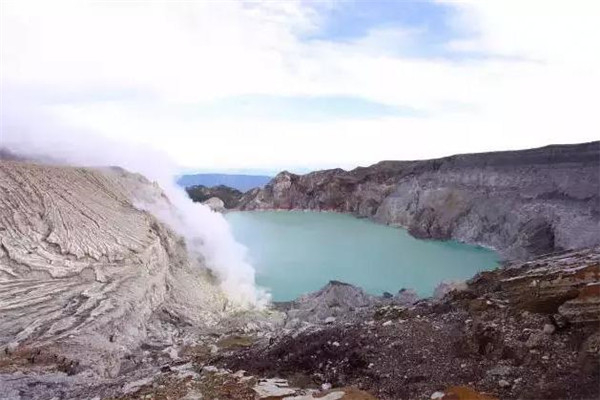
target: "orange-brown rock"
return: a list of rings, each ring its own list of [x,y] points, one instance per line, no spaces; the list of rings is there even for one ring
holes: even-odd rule
[[[444,391],[444,396],[440,399],[445,400],[498,400],[497,398],[477,391],[467,386],[454,386],[450,387]]]
[[[536,313],[553,314],[558,313],[566,318],[572,323],[594,323],[600,321],[600,247],[591,249],[567,252],[526,263],[518,263],[510,265],[506,268],[481,274],[470,282],[470,289],[481,290],[480,286],[488,286],[487,282],[494,284],[502,295],[508,299],[510,303],[519,309]]]

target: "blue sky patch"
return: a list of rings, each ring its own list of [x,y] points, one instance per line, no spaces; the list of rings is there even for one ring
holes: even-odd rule
[[[354,41],[367,36],[370,31],[388,29],[402,29],[414,32],[415,43],[409,46],[404,45],[398,47],[401,54],[405,56],[420,57],[445,57],[449,55],[444,45],[451,40],[463,39],[467,36],[466,32],[457,30],[451,21],[456,11],[451,5],[440,4],[430,1],[352,0],[338,1],[333,7],[320,10],[323,20],[321,29],[304,38],[304,40],[320,40],[336,42],[347,42]]]

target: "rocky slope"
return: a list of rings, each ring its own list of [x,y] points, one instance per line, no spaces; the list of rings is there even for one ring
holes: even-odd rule
[[[470,399],[596,399],[600,394],[600,247],[543,257],[527,263],[514,263],[502,269],[480,273],[457,290],[451,291],[441,298],[407,302],[399,298],[371,298],[358,288],[333,281],[321,290],[288,305],[286,326],[272,340],[258,340],[249,347],[232,351],[222,356],[218,363],[233,370],[243,369],[254,375],[285,378],[297,383],[338,387],[356,386],[382,400],[429,399],[465,400]]]
[[[597,398],[599,385],[600,247],[560,253],[482,273],[466,283],[443,284],[436,292],[439,298],[418,300],[410,290],[375,298],[350,285],[334,280],[317,292],[267,310],[233,311],[206,265],[205,257],[186,246],[186,241],[145,209],[178,218],[160,187],[141,176],[116,168],[97,169],[39,165],[13,157],[0,163],[0,399],[188,399],[353,400],[434,398],[453,399],[528,399]],[[363,170],[372,194],[389,186],[394,189],[392,167],[387,172]],[[341,171],[321,173],[325,182],[333,176]],[[595,197],[587,198],[583,190],[581,203],[589,205]],[[575,210],[570,196],[563,206]],[[578,185],[566,181],[561,184],[572,189]],[[382,205],[366,215],[377,215]]]
[[[115,167],[98,169],[36,164],[19,157],[1,155],[0,171],[0,399],[20,400],[93,399],[137,398],[180,399],[218,398],[234,400],[264,398],[283,393],[311,400],[315,394],[327,399],[349,399],[348,393],[368,400],[373,398],[355,389],[317,390],[291,386],[282,380],[267,380],[213,367],[208,363],[222,353],[271,336],[283,325],[283,315],[280,311],[232,307],[232,298],[226,298],[217,281],[205,266],[208,261],[168,226],[177,226],[180,215],[159,187],[142,176]]]
[[[200,258],[190,256],[182,239],[152,215],[140,209],[138,205],[156,201],[168,207],[169,203],[159,187],[142,177],[117,168],[94,169],[39,165],[25,162],[0,160],[0,352],[7,355],[33,352],[41,360],[51,361],[61,370],[70,374],[84,372],[107,378],[119,376],[131,366],[131,356],[145,346],[168,348],[187,335],[206,329],[220,321],[226,300]]]
[[[300,176],[286,172],[280,173],[262,189],[255,189],[245,194],[238,207],[243,210],[286,209],[305,209],[346,212],[387,224],[406,227],[412,235],[424,238],[453,239],[494,248],[508,259],[525,259],[559,250],[580,248],[600,244],[600,142],[572,145],[559,145],[520,151],[459,155],[434,160],[416,161],[384,161],[369,167],[362,167],[349,171],[338,169],[319,171]]]

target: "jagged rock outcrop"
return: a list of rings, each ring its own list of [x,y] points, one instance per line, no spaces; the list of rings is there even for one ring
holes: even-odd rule
[[[65,372],[92,371],[99,376],[112,377],[122,374],[133,352],[143,346],[167,347],[185,336],[186,330],[198,330],[217,323],[226,301],[213,277],[203,265],[201,257],[191,257],[182,238],[139,206],[150,202],[159,203],[168,208],[170,204],[159,187],[141,176],[116,168],[97,169],[42,165],[16,161],[0,160],[0,350],[7,354],[29,352],[63,365]]]
[[[361,288],[345,283],[337,281],[332,281],[316,292],[304,295],[291,303],[287,314],[290,321],[294,319],[316,323],[327,323],[330,321],[335,321],[336,317],[345,316],[359,313],[361,309],[371,306],[377,302],[377,298],[364,292]]]
[[[443,281],[438,284],[434,290],[433,294],[433,298],[437,299],[441,299],[447,294],[455,290],[463,290],[467,287],[466,282],[462,281],[455,281],[449,280],[451,281]]]
[[[394,301],[400,304],[407,305],[411,305],[415,303],[419,300],[419,297],[417,293],[414,289],[408,289],[402,288],[404,289],[399,290],[397,294],[393,297]]]
[[[240,201],[239,208],[243,210],[278,209],[304,209],[346,212],[387,224],[405,227],[415,236],[424,238],[453,239],[494,248],[507,259],[524,259],[561,250],[589,247],[600,243],[600,142],[572,145],[558,145],[529,150],[459,155],[434,160],[416,161],[384,161],[371,166],[347,171],[337,169],[315,172],[300,176],[286,172],[279,173],[266,187],[247,192]]]
[[[525,311],[548,314],[562,319],[572,324],[598,324],[600,320],[600,247],[584,250],[577,252],[567,252],[550,256],[524,263],[513,263],[506,268],[480,273],[464,289],[472,288],[477,295],[493,290],[498,290],[514,307]]]

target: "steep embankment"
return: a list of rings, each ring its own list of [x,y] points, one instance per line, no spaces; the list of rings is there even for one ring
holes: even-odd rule
[[[53,360],[62,370],[71,373],[89,369],[102,376],[115,376],[121,373],[132,353],[143,344],[166,348],[185,336],[186,328],[198,329],[216,323],[226,301],[200,259],[189,257],[183,239],[147,212],[137,209],[133,204],[162,203],[166,209],[170,206],[160,188],[143,177],[120,169],[94,169],[39,165],[15,161],[0,160],[0,349],[7,354],[37,349],[37,357]]]
[[[338,169],[319,171],[300,176],[283,171],[263,188],[250,191],[241,199],[239,208],[243,210],[276,209],[306,209],[348,212],[361,217],[369,217],[382,223],[406,227],[413,236],[425,238],[454,239],[494,248],[508,259],[523,259],[560,250],[586,247],[600,244],[600,141],[582,144],[549,146],[530,150],[460,155],[426,161],[384,161],[368,167],[362,167],[349,171]]]

